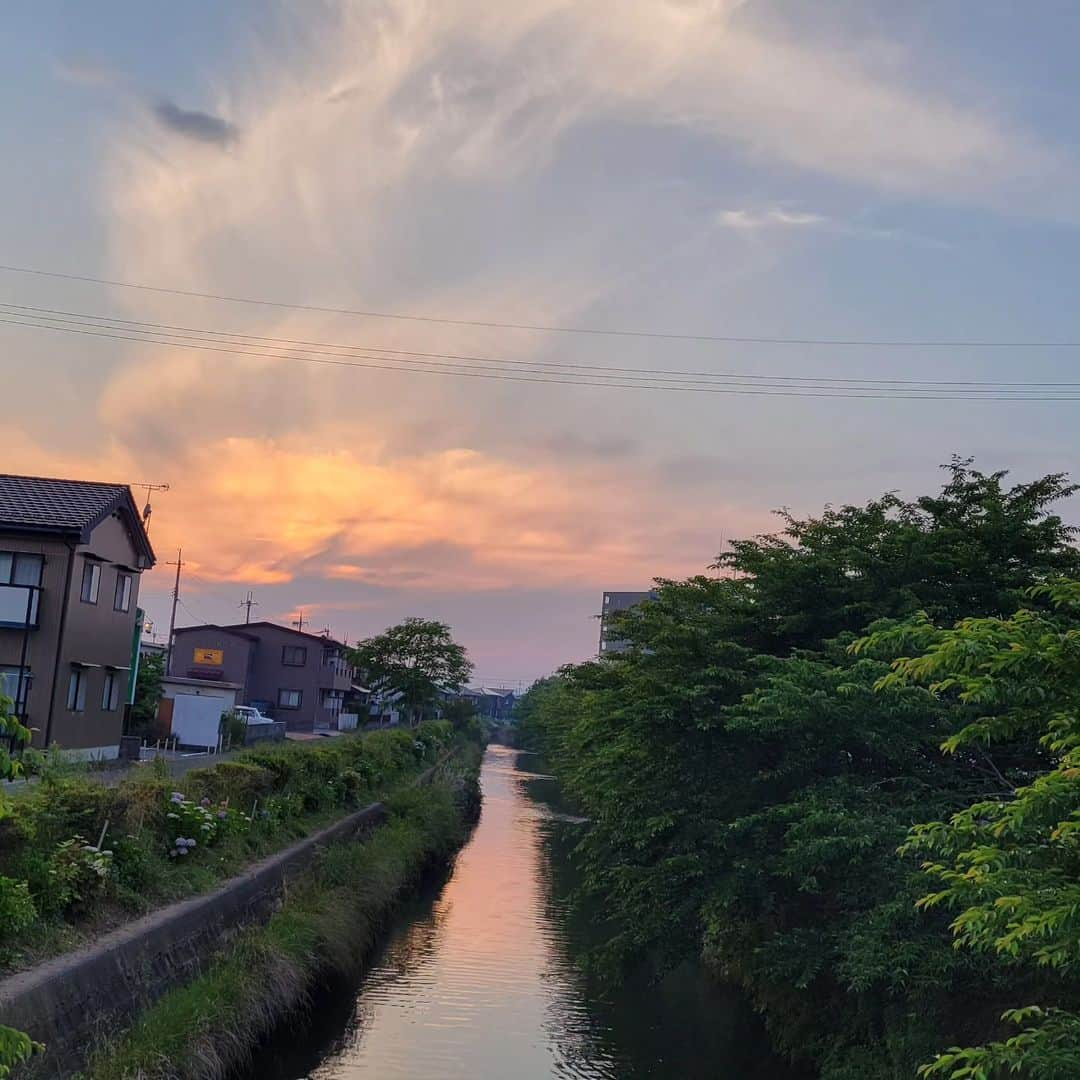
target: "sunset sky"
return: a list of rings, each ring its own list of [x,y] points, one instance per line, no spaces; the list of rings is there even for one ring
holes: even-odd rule
[[[0,264],[194,292],[467,321],[733,337],[1014,341],[1080,341],[1076,294],[1080,258],[1079,11],[1062,2],[773,3],[766,0],[395,0],[82,4],[44,1],[7,7],[0,42],[7,106],[0,132]],[[16,326],[0,311],[0,353],[7,386],[2,471],[171,484],[155,501],[151,536],[164,564],[182,544],[188,568],[179,623],[235,621],[248,588],[262,617],[285,620],[297,609],[351,641],[414,613],[450,621],[487,683],[525,681],[595,650],[601,591],[704,570],[726,539],[769,528],[778,505],[800,513],[894,489],[921,494],[954,451],[1025,477],[1077,467],[1079,401],[959,401],[706,394],[574,386],[308,364]],[[559,332],[363,316],[197,298],[0,270],[0,303],[272,338],[524,361],[825,378],[1077,382],[1078,349],[765,345]],[[173,570],[162,564],[143,580],[143,603],[163,634]]]

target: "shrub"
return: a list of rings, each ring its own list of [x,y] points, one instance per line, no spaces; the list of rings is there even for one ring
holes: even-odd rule
[[[26,1062],[35,1054],[43,1052],[45,1048],[42,1044],[35,1042],[25,1033],[6,1026],[0,1025],[0,1080],[11,1076],[13,1067]]]
[[[37,912],[26,883],[0,875],[0,955],[5,959],[9,958],[11,948],[19,934],[34,922],[37,916]]]
[[[221,733],[224,738],[225,745],[229,747],[239,747],[244,745],[247,728],[246,720],[234,711],[231,711],[223,714],[221,721]]]
[[[254,762],[246,761],[224,761],[210,768],[195,770],[188,774],[187,782],[192,794],[218,802],[228,800],[250,808],[252,803],[270,792],[274,785],[274,776],[271,771]]]
[[[214,807],[205,796],[198,804],[178,790],[170,795],[166,817],[167,850],[170,858],[186,857],[197,848],[210,846],[222,836],[240,831],[250,825],[252,819],[224,803]]]
[[[49,903],[56,911],[66,911],[85,906],[88,901],[104,892],[113,874],[113,853],[90,844],[80,835],[59,843],[49,861],[48,871],[49,881]]]

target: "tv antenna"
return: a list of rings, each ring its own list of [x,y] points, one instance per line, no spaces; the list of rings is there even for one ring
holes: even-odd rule
[[[153,511],[151,503],[151,493],[157,491],[168,492],[171,486],[167,483],[154,484],[150,483],[130,483],[126,486],[130,488],[135,488],[146,491],[146,502],[142,511],[142,522],[145,529],[149,531],[150,519]]]
[[[251,620],[251,609],[258,606],[258,602],[254,600],[252,591],[248,590],[246,599],[240,602],[238,606],[246,609],[245,624],[250,624]]]

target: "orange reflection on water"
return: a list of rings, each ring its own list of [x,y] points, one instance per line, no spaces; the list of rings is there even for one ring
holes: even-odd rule
[[[550,1077],[615,1077],[618,1071],[595,1042],[578,975],[565,958],[544,895],[545,871],[539,833],[546,812],[522,793],[525,776],[514,769],[515,751],[491,746],[483,769],[484,801],[482,817],[469,844],[460,855],[450,881],[425,916],[400,929],[365,980],[357,1001],[355,1023],[344,1045],[311,1075],[327,1080],[377,1077],[382,1080],[429,1080],[513,1077],[517,1080],[545,1080]]]

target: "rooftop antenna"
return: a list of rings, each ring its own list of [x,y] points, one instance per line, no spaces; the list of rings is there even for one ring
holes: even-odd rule
[[[246,609],[245,624],[250,624],[251,620],[251,608],[258,606],[258,602],[254,600],[252,591],[249,590],[246,598],[237,605]]]
[[[298,629],[302,633],[305,622],[310,620],[305,620],[303,609],[299,609],[298,615],[297,619],[292,621],[292,625]]]
[[[127,486],[146,490],[146,501],[142,513],[142,523],[148,533],[150,520],[153,511],[151,503],[151,492],[158,491],[167,492],[171,489],[168,483],[155,484],[147,483],[134,483]]]

